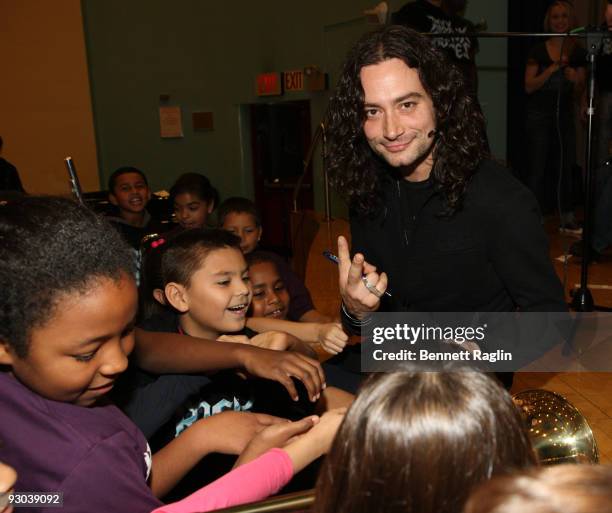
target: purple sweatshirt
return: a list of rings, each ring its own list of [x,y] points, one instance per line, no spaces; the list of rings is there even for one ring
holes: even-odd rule
[[[147,483],[151,462],[151,454],[146,440],[138,428],[115,406],[84,407],[46,399],[31,391],[8,373],[0,372],[0,460],[14,467],[18,474],[15,492],[63,492],[63,513],[82,512],[149,512],[162,504],[152,493]],[[34,508],[30,510],[39,513],[48,510],[44,508]],[[49,508],[48,512],[57,512],[58,508]],[[19,508],[22,513],[31,508]]]
[[[153,510],[171,513],[183,513],[210,510],[262,499],[276,492],[290,480],[293,474],[291,460],[283,450],[273,449],[252,462],[233,471],[181,501],[165,506],[153,495],[147,481],[151,466],[151,453],[143,434],[120,410],[113,406],[84,407],[46,399],[31,391],[6,372],[0,373],[0,460],[14,467],[19,475],[14,492],[63,492],[62,513],[82,512],[95,513],[111,513],[115,512],[148,513]],[[20,512],[57,513],[57,508],[33,508],[21,507]]]

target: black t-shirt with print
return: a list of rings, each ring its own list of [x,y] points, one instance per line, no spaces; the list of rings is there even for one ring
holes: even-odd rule
[[[432,37],[433,44],[447,55],[450,61],[460,69],[464,76],[470,92],[475,95],[477,87],[477,72],[475,62],[475,56],[478,50],[478,40],[468,35],[476,30],[470,21],[457,15],[448,15],[439,7],[433,5],[426,0],[416,0],[405,5],[393,15],[392,20],[394,24],[406,26],[419,32],[440,34],[457,33],[465,34],[465,36],[451,37]]]
[[[300,398],[297,402],[292,401],[286,389],[277,382],[243,375],[233,370],[226,370],[206,375],[154,375],[131,365],[129,370],[123,378],[119,393],[123,409],[147,435],[153,434],[163,425],[159,438],[166,442],[200,419],[226,410],[265,413],[290,419],[296,420],[312,413],[313,406],[308,399],[306,390],[302,383],[295,381]],[[179,333],[178,314],[168,311],[149,318],[140,325],[142,329],[149,331],[175,333]],[[245,335],[251,338],[257,334],[246,328],[239,333],[232,333],[232,335]],[[142,406],[155,404],[159,400],[159,407],[153,408]]]

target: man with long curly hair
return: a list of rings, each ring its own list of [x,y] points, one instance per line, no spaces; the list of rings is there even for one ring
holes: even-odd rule
[[[549,260],[547,244],[536,199],[507,169],[489,160],[483,114],[467,92],[463,77],[426,38],[405,27],[388,26],[362,37],[351,50],[329,107],[327,119],[329,170],[333,185],[347,200],[351,211],[352,259],[345,238],[339,237],[340,285],[344,325],[356,332],[369,313],[377,310],[430,312],[564,311],[564,292]]]

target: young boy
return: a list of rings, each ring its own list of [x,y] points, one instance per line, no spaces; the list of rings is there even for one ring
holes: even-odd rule
[[[152,219],[146,207],[151,197],[151,193],[146,176],[141,170],[131,166],[117,168],[108,180],[109,201],[118,208],[118,216],[109,218],[110,222],[119,232],[131,247],[139,251],[142,239],[145,235],[167,229]]]
[[[133,364],[116,391],[114,399],[149,439],[170,420],[176,410],[191,396],[198,393],[201,388],[210,383],[209,371],[233,368],[245,370],[248,374],[276,381],[282,384],[293,399],[298,397],[294,381],[289,376],[295,376],[303,382],[312,401],[321,391],[325,378],[322,368],[316,359],[308,358],[297,352],[284,350],[300,345],[307,346],[285,333],[268,331],[248,340],[246,336],[224,336],[219,340],[248,341],[249,344],[224,344],[178,335],[179,327],[176,312],[169,311],[169,304],[164,295],[165,283],[161,268],[161,259],[167,249],[173,246],[173,241],[163,238],[158,240],[158,245],[146,254],[141,299],[148,314],[144,316],[143,328],[155,332],[157,340],[148,340],[151,334],[137,330],[137,345]],[[242,357],[231,360],[224,358],[221,362],[215,353],[229,353]],[[230,237],[235,244],[236,239],[226,232],[221,232],[224,237]],[[249,353],[254,351],[258,354],[256,359]],[[182,233],[181,237],[192,237]]]
[[[146,235],[153,233],[160,233],[168,229],[152,218],[146,208],[151,196],[151,192],[146,177],[142,171],[132,166],[119,167],[113,172],[108,181],[109,200],[118,210],[118,216],[109,217],[109,221],[133,250],[133,256],[136,269],[136,275],[137,285],[140,281],[141,255],[141,242]]]
[[[240,239],[224,230],[191,230],[178,235],[164,247],[161,258],[161,274],[164,290],[165,302],[174,312],[156,316],[143,323],[143,328],[154,331],[175,332],[210,340],[223,339],[223,335],[257,335],[253,332],[245,331],[246,314],[251,300],[247,266],[239,246]],[[197,420],[226,410],[243,411],[269,409],[289,417],[298,417],[312,409],[307,400],[301,402],[297,411],[284,390],[276,384],[262,380],[244,379],[232,371],[217,373],[212,379],[212,383],[206,386],[184,405],[182,418],[175,426],[175,433],[179,434]],[[269,393],[274,395],[274,402],[263,396]],[[127,404],[126,411],[133,411],[133,405]],[[311,359],[297,354],[307,362]],[[167,379],[162,375],[154,380]],[[310,349],[307,356],[315,356]],[[302,371],[295,368],[296,376]]]
[[[257,247],[263,231],[259,214],[253,202],[245,198],[239,197],[227,198],[220,206],[218,213],[219,227],[224,229],[240,237],[240,247],[245,255],[254,251]],[[313,322],[320,322],[324,323],[333,321],[329,317],[319,312],[315,308],[308,290],[300,279],[283,259],[274,253],[266,252],[275,262],[291,298],[290,306],[287,318],[292,321]]]

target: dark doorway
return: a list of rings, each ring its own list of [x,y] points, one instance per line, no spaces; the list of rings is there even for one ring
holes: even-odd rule
[[[293,207],[293,194],[295,186],[303,172],[304,161],[311,141],[310,101],[298,101],[280,102],[272,104],[254,104],[250,106],[252,155],[255,202],[261,213],[263,229],[262,246],[276,251],[289,257],[291,253],[291,242],[289,220],[289,214]],[[308,166],[297,203],[300,209],[313,209],[312,166]]]

